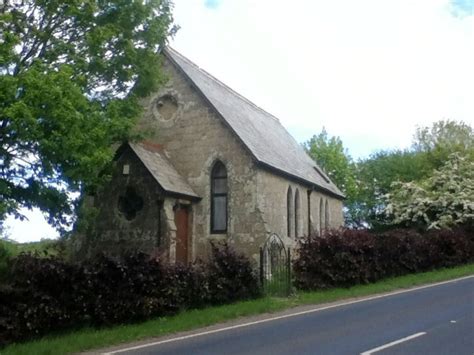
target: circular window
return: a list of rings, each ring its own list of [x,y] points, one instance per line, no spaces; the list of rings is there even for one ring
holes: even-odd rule
[[[119,196],[118,203],[118,209],[125,218],[129,221],[135,219],[138,213],[143,209],[144,203],[143,198],[139,196],[133,187],[128,186],[126,189],[125,194]]]
[[[178,104],[177,99],[173,96],[169,94],[165,94],[157,99],[155,102],[155,109],[158,114],[160,119],[167,121],[173,119],[178,109]]]

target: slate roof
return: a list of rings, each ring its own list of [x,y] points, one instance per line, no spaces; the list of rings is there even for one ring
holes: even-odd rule
[[[257,162],[264,166],[282,174],[291,176],[330,193],[340,198],[345,197],[342,193],[307,154],[301,146],[286,130],[281,124],[278,119],[249,101],[203,70],[186,58],[171,48],[167,47],[163,51],[165,55],[187,77],[215,109],[248,149]]]
[[[182,195],[194,198],[199,198],[183,177],[179,174],[165,155],[163,150],[153,145],[145,143],[129,143],[129,145],[162,188],[167,192],[173,194]]]

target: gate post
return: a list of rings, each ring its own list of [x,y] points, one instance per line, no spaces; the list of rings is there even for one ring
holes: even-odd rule
[[[263,247],[260,247],[260,282],[262,289],[264,286],[264,254]]]

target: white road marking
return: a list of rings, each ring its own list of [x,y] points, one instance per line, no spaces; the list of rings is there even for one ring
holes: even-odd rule
[[[426,334],[426,332],[420,332],[392,342],[391,342],[373,349],[364,352],[360,354],[363,355],[370,355],[374,353],[385,349],[393,346],[410,340],[421,336]]]
[[[366,298],[349,301],[331,305],[283,315],[281,316],[277,316],[256,321],[244,323],[207,331],[167,339],[149,343],[143,344],[102,353],[102,355],[111,355],[144,348],[188,339],[222,332],[226,331],[274,321],[322,311],[343,306],[355,304],[401,294],[419,290],[427,288],[434,287],[467,279],[474,278],[474,275],[472,275],[450,280],[436,283],[417,287],[409,289],[401,290],[379,295],[366,297]]]
[[[455,320],[451,320],[450,323],[456,323],[456,321]]]

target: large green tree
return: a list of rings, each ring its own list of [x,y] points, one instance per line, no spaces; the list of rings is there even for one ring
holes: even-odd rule
[[[414,136],[412,150],[423,155],[427,165],[432,169],[439,169],[448,161],[451,154],[457,153],[462,156],[466,156],[470,159],[474,159],[474,130],[470,125],[461,121],[447,120],[443,120],[433,123],[432,126],[419,127]]]
[[[311,139],[304,143],[304,147],[308,153],[328,175],[331,179],[341,190],[346,195],[351,194],[355,187],[352,164],[352,159],[348,153],[347,149],[344,148],[342,140],[338,137],[334,136],[329,136],[324,127],[322,131],[319,135],[314,135]]]
[[[383,150],[373,154],[368,158],[359,160],[356,165],[357,187],[355,198],[357,202],[357,216],[361,225],[365,225],[376,228],[384,226],[388,223],[385,207],[386,202],[384,196],[391,191],[391,186],[394,181],[398,181],[407,182],[420,179],[425,177],[430,173],[430,169],[422,155],[409,150]]]
[[[355,175],[355,166],[352,159],[340,138],[335,136],[330,136],[324,128],[321,133],[312,137],[312,138],[303,144],[306,151],[317,163],[340,189],[346,197],[345,204],[345,216],[346,224],[351,226],[359,224],[358,209],[356,176]]]
[[[176,30],[173,21],[171,0],[7,0],[0,3],[0,221],[10,212],[21,218],[19,207],[38,207],[47,214],[51,223],[58,227],[68,225],[73,206],[70,191],[83,191],[98,184],[99,173],[112,158],[112,144],[127,138],[131,128],[141,111],[139,100],[157,88],[164,78],[160,71],[160,59],[157,53]]]

